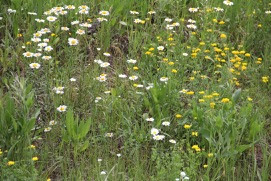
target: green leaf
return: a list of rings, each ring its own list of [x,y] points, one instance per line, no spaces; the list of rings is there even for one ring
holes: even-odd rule
[[[29,108],[32,106],[34,101],[33,102],[33,97],[31,96],[29,96],[26,101],[25,105]]]
[[[32,128],[33,130],[36,120],[37,119],[33,118],[29,120],[28,120],[24,126],[23,124],[23,130],[25,134],[28,134],[31,130]]]
[[[59,42],[60,38],[58,37],[53,41],[53,45],[57,44]]]
[[[235,102],[237,102],[239,99],[241,95],[241,88],[238,89],[233,93],[232,98],[234,101]]]
[[[210,131],[206,129],[201,129],[203,130],[200,130],[201,135],[207,140],[210,142],[208,143],[212,143],[212,141],[210,135]]]
[[[62,132],[62,138],[64,142],[69,142],[69,135],[68,135],[66,130],[63,129]]]
[[[262,124],[259,124],[257,121],[253,121],[250,126],[249,132],[249,136],[252,141],[257,135],[257,134],[261,132],[262,128]]]
[[[17,132],[18,128],[18,125],[15,119],[14,118],[10,119],[12,120],[13,127],[15,132]]]
[[[219,116],[217,116],[215,122],[215,124],[217,128],[221,129],[223,125],[223,121],[221,117]]]
[[[86,123],[82,122],[80,123],[79,128],[79,139],[81,139],[85,137],[86,137],[86,136],[90,129],[91,122],[92,122],[90,118],[85,122]]]
[[[75,134],[74,131],[74,119],[73,112],[70,110],[68,110],[66,116],[66,125],[67,131],[70,136],[73,136]]]
[[[5,121],[8,121],[12,119],[15,115],[15,107],[14,109],[15,104],[13,99],[12,99],[10,94],[7,94],[5,97],[5,104],[4,102],[5,106],[4,108],[6,113],[5,119],[8,119]]]
[[[252,145],[250,144],[248,145],[241,145],[237,146],[235,150],[239,152],[240,153],[241,153],[250,148],[251,148]]]
[[[80,148],[79,152],[80,150],[81,152],[85,150],[89,147],[90,144],[88,140],[86,140]]]

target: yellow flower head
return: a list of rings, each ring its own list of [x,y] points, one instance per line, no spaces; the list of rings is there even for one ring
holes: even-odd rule
[[[196,136],[197,137],[198,136],[198,132],[192,132],[192,136]]]
[[[177,70],[176,69],[172,69],[171,72],[173,73],[177,73]]]
[[[180,114],[176,114],[176,116],[174,117],[178,118],[182,118],[182,115]]]
[[[192,91],[190,91],[185,94],[189,95],[194,95],[194,92]]]
[[[221,38],[223,39],[227,38],[226,34],[221,34],[220,37]]]
[[[213,110],[215,106],[215,104],[216,103],[212,102],[211,101],[210,106]]]
[[[10,161],[6,164],[9,166],[11,166],[15,164],[15,162],[14,161]]]
[[[32,159],[33,161],[37,161],[38,159],[38,157],[33,157]]]
[[[198,145],[193,145],[192,148],[193,149],[198,152],[202,151],[201,150]]]
[[[186,129],[190,129],[192,126],[193,125],[185,124],[184,127]]]
[[[262,82],[267,83],[269,81],[269,77],[267,76],[263,76],[262,78]]]
[[[227,103],[231,101],[227,98],[224,98],[220,101],[223,103]]]
[[[213,157],[214,154],[213,153],[209,153],[208,156],[209,157]]]

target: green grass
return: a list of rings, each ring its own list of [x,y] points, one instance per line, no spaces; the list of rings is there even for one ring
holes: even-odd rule
[[[271,16],[267,11],[271,9],[270,1],[235,0],[232,6],[225,5],[223,1],[211,0],[158,0],[142,1],[128,0],[94,1],[78,0],[73,3],[69,0],[58,1],[4,0],[0,2],[1,11],[0,16],[0,89],[0,180],[91,180],[168,180],[185,179],[180,175],[182,171],[192,180],[256,180],[267,181],[271,179],[271,154],[270,100],[271,86],[270,82],[271,54],[270,32]],[[40,37],[49,39],[48,45],[54,49],[49,52],[39,51],[38,43],[31,41],[34,34],[44,28],[49,28],[51,32]],[[72,3],[76,10],[67,10],[67,15],[50,15],[58,18],[55,22],[47,22],[44,12],[56,7],[63,7]],[[92,29],[70,24],[75,20],[92,24]],[[80,5],[87,5],[90,11],[87,15],[78,13]],[[151,134],[152,128],[158,128],[161,140],[155,140]],[[23,54],[28,51],[34,53],[40,52],[42,56],[26,58]],[[68,38],[75,38],[80,42],[75,46],[68,45]],[[103,67],[98,64],[97,60],[108,62],[111,66]],[[109,11],[109,16],[98,15],[101,10]],[[78,28],[86,31],[84,35],[77,35]],[[198,28],[190,29],[187,24],[195,24]],[[32,63],[41,64],[37,69],[31,67]],[[66,110],[59,111],[59,105],[67,106]],[[137,60],[135,64],[128,63],[129,58]],[[8,13],[8,8],[15,9],[17,13]],[[192,13],[189,8],[198,8],[198,12]],[[108,20],[98,23],[98,18],[102,17]],[[45,23],[39,23],[34,19],[44,19]],[[69,31],[63,31],[60,27],[69,27]],[[48,60],[42,59],[43,55],[52,57]],[[216,11],[217,6],[224,9],[220,12]],[[154,122],[148,122],[146,118],[153,118]],[[135,19],[140,19],[141,23],[134,23]],[[130,80],[132,76],[137,76],[137,80]],[[175,23],[171,30],[166,27]],[[172,22],[164,21],[171,17]],[[125,73],[126,78],[118,77]],[[138,14],[129,13],[136,10]],[[28,14],[34,11],[37,15]],[[147,13],[155,10],[155,14]],[[165,48],[159,50],[159,45]],[[103,54],[110,53],[109,57]]]

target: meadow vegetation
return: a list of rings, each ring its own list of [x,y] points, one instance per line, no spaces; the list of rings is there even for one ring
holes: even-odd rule
[[[271,181],[271,97],[270,71],[271,67],[271,0],[98,0],[46,0],[0,0],[0,157],[0,180],[116,180],[149,180],[158,181],[181,180],[227,180],[231,181],[252,180]]]

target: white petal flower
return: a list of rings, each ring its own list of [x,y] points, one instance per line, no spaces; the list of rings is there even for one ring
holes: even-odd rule
[[[126,61],[128,62],[127,63],[135,64],[137,61],[138,60],[130,59]]]
[[[84,35],[85,34],[85,30],[79,29],[76,31],[76,34],[80,35]]]
[[[163,124],[161,125],[165,126],[169,126],[170,124],[170,122],[166,121],[161,123]]]
[[[74,78],[70,78],[71,83],[72,82],[75,82],[77,80]]]
[[[111,63],[105,62],[104,62],[100,64],[100,67],[105,68],[111,65],[109,64]]]
[[[24,55],[22,56],[29,58],[34,56],[35,55],[31,52],[26,52],[22,54]]]
[[[41,65],[37,63],[32,63],[28,66],[30,66],[30,68],[35,69],[39,69]]]
[[[154,120],[154,118],[152,116],[151,118],[147,118],[146,121],[151,122],[155,121]]]
[[[234,3],[228,0],[224,0],[223,2],[225,5],[232,6],[233,4]]]
[[[100,11],[99,14],[103,16],[108,16],[109,15],[109,11]]]
[[[49,52],[53,50],[54,49],[50,46],[47,46],[43,49],[47,52]]]
[[[103,55],[108,57],[112,55],[111,54],[106,52],[104,53],[103,54]]]
[[[48,20],[46,21],[53,22],[57,20],[57,17],[53,16],[48,16],[46,19]]]
[[[159,46],[156,48],[160,51],[163,51],[164,50],[164,46]]]
[[[153,138],[155,140],[162,140],[166,137],[163,135],[154,135]]]
[[[134,81],[138,79],[138,76],[133,75],[135,76],[130,76],[129,79]]]
[[[57,124],[57,121],[51,120],[49,123],[50,126],[53,126]]]
[[[186,175],[186,173],[182,171],[181,173],[180,171],[180,175],[181,177],[185,177]]]
[[[169,142],[173,144],[176,144],[176,141],[172,139],[170,139]]]
[[[61,27],[61,30],[64,31],[69,31],[69,28],[67,27]]]
[[[155,128],[152,128],[151,130],[151,134],[154,136],[159,134],[159,130]]]
[[[70,46],[74,46],[78,45],[79,41],[77,39],[73,38],[69,38],[68,41],[68,42]]]
[[[48,127],[44,129],[44,132],[48,132],[51,131],[52,128],[50,127]]]
[[[127,78],[127,75],[123,74],[119,74],[119,78]]]
[[[139,14],[139,12],[135,11],[130,11],[130,14]]]
[[[188,11],[194,13],[194,12],[198,12],[199,8],[198,7],[196,8],[189,8]]]
[[[162,82],[167,82],[168,80],[168,78],[166,77],[161,77],[160,80]]]
[[[172,19],[168,18],[165,18],[165,21],[168,22],[172,22]]]
[[[57,109],[57,111],[61,112],[65,112],[67,110],[67,106],[65,105],[60,105]]]

